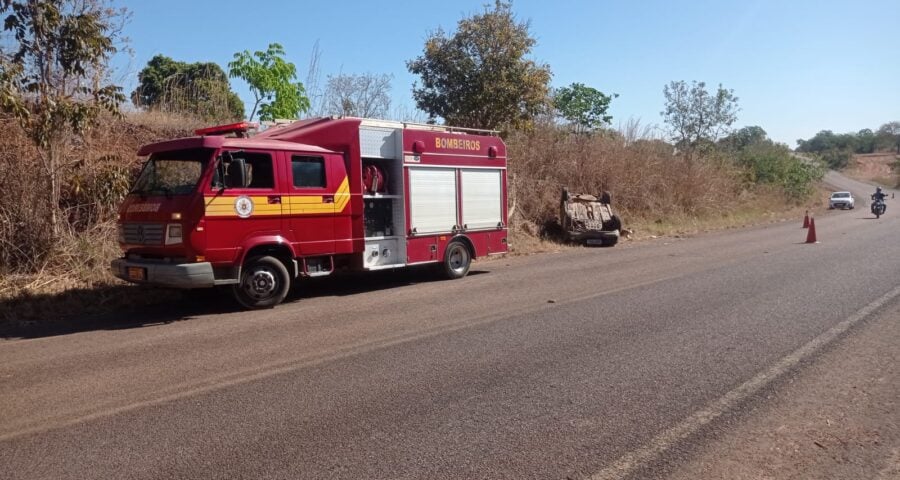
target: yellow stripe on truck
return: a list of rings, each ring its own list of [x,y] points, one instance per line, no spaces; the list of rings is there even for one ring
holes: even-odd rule
[[[334,203],[335,213],[339,213],[343,211],[346,206],[349,202],[350,198],[348,177],[345,177],[334,196]]]
[[[333,202],[325,202],[323,195],[281,195],[281,204],[269,204],[269,196],[247,196],[253,204],[253,209],[250,216],[268,216],[284,214],[289,215],[304,215],[338,213],[343,211],[350,201],[349,184],[346,176],[333,196]],[[238,197],[228,197],[217,196],[213,197],[206,197],[206,215],[218,217],[227,216],[238,216],[235,210],[235,202]]]

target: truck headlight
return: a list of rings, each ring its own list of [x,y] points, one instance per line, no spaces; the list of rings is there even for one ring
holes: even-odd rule
[[[183,233],[182,225],[178,224],[167,224],[167,230],[165,243],[166,245],[181,244],[182,242],[182,231]]]

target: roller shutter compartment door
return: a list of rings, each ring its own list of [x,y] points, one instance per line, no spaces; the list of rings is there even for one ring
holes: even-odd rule
[[[462,186],[462,204],[463,224],[467,229],[496,228],[502,220],[502,179],[500,170],[462,170],[461,174]]]
[[[416,234],[451,232],[457,224],[457,196],[456,169],[430,168],[409,168],[410,210],[410,229],[415,229]]]

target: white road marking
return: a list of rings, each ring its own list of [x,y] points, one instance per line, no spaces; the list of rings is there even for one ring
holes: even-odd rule
[[[642,447],[626,454],[610,465],[589,477],[592,480],[609,480],[625,478],[636,470],[645,466],[679,442],[694,434],[705,426],[780,377],[803,360],[837,339],[842,334],[887,303],[900,295],[900,286],[898,286],[785,357],[770,367],[677,424],[659,434]]]

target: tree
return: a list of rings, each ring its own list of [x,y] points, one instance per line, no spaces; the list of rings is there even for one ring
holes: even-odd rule
[[[747,126],[733,132],[721,140],[720,144],[725,147],[737,151],[742,150],[752,145],[763,143],[769,141],[767,133],[762,127],[756,126]]]
[[[664,94],[666,101],[665,109],[661,114],[668,125],[671,139],[685,154],[689,162],[698,150],[702,151],[704,146],[712,144],[729,131],[730,126],[736,121],[739,108],[738,99],[731,90],[726,90],[720,84],[715,92],[707,91],[705,83],[695,81],[689,86],[685,81],[673,81],[664,87]]]
[[[836,141],[834,133],[830,130],[823,130],[818,132],[815,136],[807,140],[801,139],[796,140],[798,145],[797,150],[801,152],[815,153],[834,148]]]
[[[387,116],[390,109],[390,93],[392,75],[383,74],[379,75],[368,73],[360,75],[352,75],[342,74],[328,77],[325,95],[325,109],[328,114],[370,118],[383,118]]]
[[[852,156],[850,150],[844,149],[832,148],[819,152],[819,158],[830,168],[836,170],[840,170],[849,165]]]
[[[115,21],[125,15],[125,11],[109,8],[104,0],[0,0],[0,13],[6,14],[3,28],[13,35],[13,52],[0,56],[0,104],[4,112],[12,115],[38,149],[46,185],[46,207],[52,235],[56,237],[59,232],[59,212],[61,189],[61,176],[72,164],[65,162],[67,152],[74,140],[92,126],[101,112],[108,111],[118,114],[118,107],[125,99],[119,87],[108,82],[108,60],[116,52],[117,28]]]
[[[860,151],[866,149],[865,140],[865,135],[871,130],[865,129],[856,134],[852,133],[840,134],[836,134],[830,130],[822,130],[809,140],[798,140],[798,146],[797,150],[802,152],[821,153],[830,150],[843,150],[852,153],[852,152],[865,153]]]
[[[147,65],[138,74],[139,85],[131,94],[131,101],[137,106],[155,107],[160,103],[165,95],[165,91],[172,78],[181,74],[186,64],[163,55],[156,55],[148,61]]]
[[[870,129],[866,128],[860,130],[856,135],[856,145],[855,152],[862,154],[874,153],[876,149],[876,138],[875,133]]]
[[[549,67],[526,58],[536,42],[529,34],[529,25],[525,22],[517,22],[509,3],[497,0],[493,9],[485,8],[484,13],[460,20],[455,34],[448,36],[440,29],[427,38],[422,56],[406,63],[409,71],[421,77],[421,86],[417,81],[413,86],[413,95],[418,107],[428,113],[432,123],[440,117],[450,124],[467,127],[488,129],[509,128],[529,128],[538,114],[546,111],[549,104],[549,83],[551,76]]]
[[[879,145],[889,149],[895,149],[896,153],[900,156],[900,122],[894,121],[885,124],[879,127],[877,135]]]
[[[574,83],[567,87],[558,88],[553,97],[553,101],[557,114],[575,126],[577,130],[591,131],[611,122],[613,116],[606,114],[612,99],[618,97],[618,94],[607,95],[591,87],[586,86],[580,83]]]
[[[246,50],[235,54],[233,61],[228,64],[230,77],[242,79],[248,83],[254,96],[254,104],[249,118],[251,121],[258,111],[260,120],[274,120],[278,118],[295,118],[310,109],[310,101],[301,82],[297,81],[297,72],[294,64],[284,59],[285,51],[279,43],[271,43],[266,51],[257,51],[252,53]]]
[[[237,94],[231,90],[227,76],[220,66],[211,62],[188,63],[174,60],[164,55],[155,55],[138,75],[139,85],[131,94],[132,102],[137,106],[144,106],[151,109],[176,112],[196,115],[206,120],[231,120],[244,118],[244,105]]]
[[[844,134],[836,134],[830,130],[819,131],[816,135],[808,140],[801,139],[797,141],[798,145],[796,151],[815,154],[830,168],[838,170],[848,166],[854,152],[864,153],[867,148],[865,142],[868,130],[864,129],[857,134],[850,133]]]

